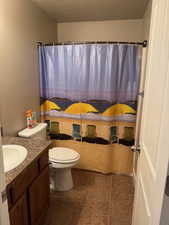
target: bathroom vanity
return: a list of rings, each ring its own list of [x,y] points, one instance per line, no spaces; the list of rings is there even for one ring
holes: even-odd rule
[[[19,144],[25,147],[28,151],[28,155],[24,162],[15,169],[10,171],[6,173],[7,191],[7,195],[9,211],[11,225],[38,225],[42,224],[43,219],[46,214],[49,204],[49,195],[50,191],[49,186],[49,167],[48,152],[50,141],[38,140],[32,140],[21,138],[7,138],[3,140],[3,144]]]

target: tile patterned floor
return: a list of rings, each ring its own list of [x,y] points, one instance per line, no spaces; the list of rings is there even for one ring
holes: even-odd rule
[[[79,170],[73,170],[72,172],[75,186],[73,190],[66,192],[51,192],[51,205],[44,225],[131,225],[131,217],[132,213],[133,197],[134,191],[132,178],[127,176],[117,175],[103,175],[98,173]]]

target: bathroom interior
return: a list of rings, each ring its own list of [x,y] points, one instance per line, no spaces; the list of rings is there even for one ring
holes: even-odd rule
[[[139,153],[135,152],[139,137],[142,107],[142,97],[144,88],[146,61],[149,39],[151,12],[151,1],[146,0],[138,1],[120,1],[110,0],[106,2],[100,1],[76,1],[15,0],[3,2],[1,25],[1,45],[2,63],[0,81],[0,117],[7,195],[10,225],[131,225],[134,193],[134,176],[137,172],[137,160]]]

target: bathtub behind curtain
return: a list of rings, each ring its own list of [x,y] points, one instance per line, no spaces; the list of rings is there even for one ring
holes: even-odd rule
[[[132,154],[129,148],[134,142],[134,133],[137,103],[137,97],[139,85],[140,66],[139,57],[139,47],[132,45],[102,44],[81,44],[77,45],[39,46],[40,75],[41,107],[41,119],[48,123],[49,136],[53,139],[53,145],[73,148],[81,154],[80,168],[99,171],[105,173],[111,172],[130,173],[132,169]]]

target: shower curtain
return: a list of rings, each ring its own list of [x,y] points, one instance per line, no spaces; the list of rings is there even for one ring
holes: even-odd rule
[[[41,108],[41,120],[47,122],[49,135],[52,140],[54,146],[68,147],[77,150],[81,155],[81,159],[79,164],[79,168],[98,171],[105,173],[114,172],[127,174],[132,172],[132,153],[130,148],[134,143],[134,135],[137,104],[137,97],[139,85],[140,67],[139,57],[140,47],[135,45],[113,44],[78,44],[74,45],[39,46],[40,82]]]

